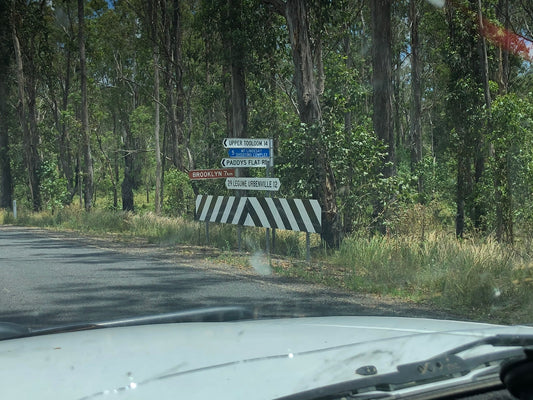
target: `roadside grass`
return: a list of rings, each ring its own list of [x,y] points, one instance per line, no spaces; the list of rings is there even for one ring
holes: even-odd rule
[[[262,274],[273,273],[355,292],[397,297],[402,299],[425,304],[474,320],[507,323],[530,323],[533,312],[533,242],[524,239],[513,247],[488,239],[472,238],[460,240],[433,225],[424,227],[411,225],[411,232],[405,231],[387,237],[355,235],[345,238],[338,250],[328,251],[321,247],[319,235],[311,235],[313,259],[310,263],[305,262],[306,249],[305,234],[287,231],[276,231],[276,251],[272,258],[264,260],[261,249],[265,249],[265,230],[258,228],[242,228],[241,241],[242,253],[238,253],[238,227],[231,225],[209,224],[209,244],[206,237],[205,224],[182,218],[159,217],[152,213],[136,214],[97,209],[87,213],[75,206],[55,212],[32,213],[20,210],[16,222],[10,212],[0,210],[0,224],[11,224],[77,231],[97,235],[114,235],[117,239],[143,238],[151,243],[164,245],[183,244],[215,247],[222,251],[212,261],[230,264],[242,269],[253,269]]]
[[[135,213],[102,209],[94,209],[88,213],[76,206],[70,206],[53,213],[48,211],[36,213],[20,208],[16,220],[11,212],[4,210],[0,210],[0,224],[10,224],[22,226],[30,226],[54,229],[66,229],[89,234],[106,235],[113,235],[118,238],[144,238],[150,243],[165,245],[182,244],[209,246],[230,252],[238,249],[238,227],[233,225],[209,223],[209,238],[207,238],[205,223],[200,223],[187,218],[158,216],[151,212]],[[305,257],[305,234],[297,232],[283,231],[276,231],[276,247],[279,254],[295,257]],[[241,230],[241,250],[252,253],[260,251],[266,247],[266,240],[265,229],[247,227]],[[319,247],[320,240],[319,235],[312,235],[312,246]]]
[[[354,292],[393,296],[420,303],[425,303],[475,320],[505,323],[530,323],[533,309],[533,261],[530,255],[491,240],[458,240],[449,236],[434,233],[427,236],[423,242],[403,237],[390,238],[384,237],[363,238],[353,237],[345,239],[340,248],[329,257],[314,265],[296,264],[289,266],[281,264],[274,268],[277,273],[350,290]]]

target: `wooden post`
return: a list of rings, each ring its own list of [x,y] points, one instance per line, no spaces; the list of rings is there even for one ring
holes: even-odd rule
[[[306,262],[309,263],[311,259],[310,252],[310,233],[308,232],[306,232]]]

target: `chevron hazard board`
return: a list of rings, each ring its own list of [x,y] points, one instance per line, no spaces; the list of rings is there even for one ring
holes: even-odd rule
[[[301,199],[290,199],[247,197],[223,196],[199,195],[196,199],[196,210],[195,219],[201,221],[233,224],[238,225],[271,228],[317,233],[321,233],[321,209],[317,200]]]

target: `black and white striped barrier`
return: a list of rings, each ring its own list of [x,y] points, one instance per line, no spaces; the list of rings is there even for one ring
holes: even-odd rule
[[[290,199],[247,197],[200,195],[196,197],[196,208],[195,219],[201,221],[235,224],[236,225],[272,228],[283,230],[301,231],[311,233],[321,233],[321,209],[317,200],[301,199]]]

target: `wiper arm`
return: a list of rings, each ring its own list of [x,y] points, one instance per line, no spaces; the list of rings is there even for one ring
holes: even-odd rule
[[[335,399],[343,397],[354,397],[371,391],[388,392],[434,382],[442,381],[463,376],[478,368],[495,364],[499,365],[504,361],[525,359],[524,351],[529,346],[533,346],[533,335],[509,335],[505,334],[483,338],[455,348],[428,359],[398,366],[396,372],[370,376],[330,385],[278,398],[277,400],[320,400]],[[517,347],[513,349],[509,349],[463,359],[456,354],[485,345],[496,347]]]
[[[116,327],[121,327],[156,324],[194,322],[223,322],[240,320],[253,318],[253,313],[248,308],[237,306],[231,306],[227,307],[214,307],[195,309],[163,314],[128,318],[110,321],[76,324],[71,324],[62,326],[33,330],[27,327],[17,324],[6,322],[0,322],[0,340],[12,339],[26,337],[60,333]]]

